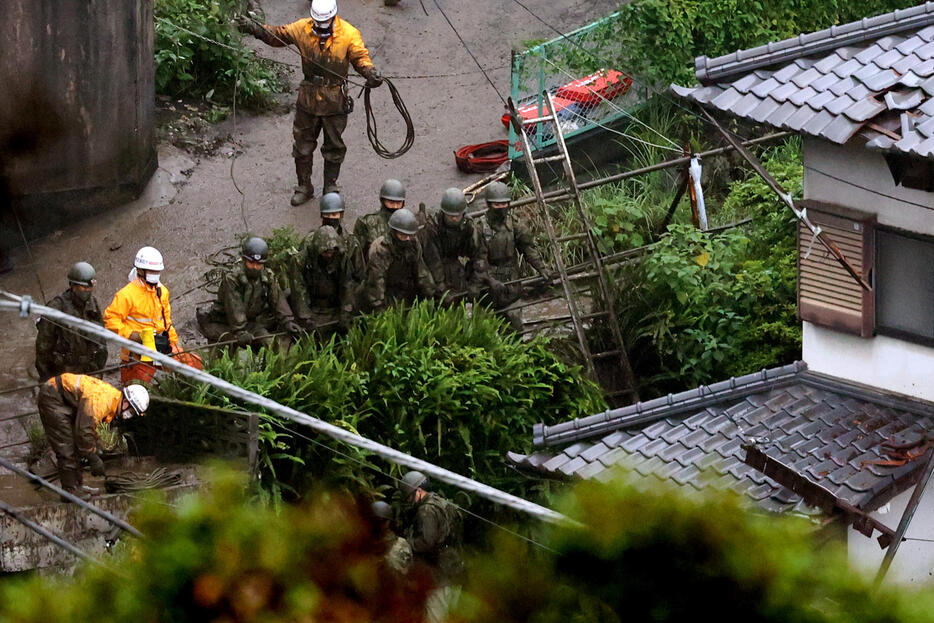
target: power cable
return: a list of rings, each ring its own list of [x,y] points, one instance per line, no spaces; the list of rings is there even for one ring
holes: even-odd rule
[[[182,376],[211,385],[231,397],[267,410],[275,414],[347,444],[358,447],[399,465],[418,470],[439,481],[479,495],[495,503],[506,506],[548,522],[566,524],[577,524],[573,520],[555,511],[418,458],[286,406],[182,363],[172,358],[115,334],[93,323],[73,317],[51,308],[33,303],[29,296],[19,297],[0,291],[15,300],[0,300],[0,310],[19,312],[21,318],[33,314],[55,318],[119,345],[136,354],[149,356],[156,362]]]
[[[453,31],[468,54],[477,65],[492,88],[505,106],[506,105],[506,101],[478,60],[471,51],[469,47],[456,28],[439,4],[439,0],[432,0],[446,21]]]

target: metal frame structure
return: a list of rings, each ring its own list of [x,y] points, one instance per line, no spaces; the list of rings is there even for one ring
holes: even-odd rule
[[[512,98],[508,102],[511,124],[522,145],[522,150],[534,194],[542,216],[555,265],[559,273],[572,324],[590,375],[597,380],[594,362],[599,359],[617,358],[625,389],[609,393],[610,397],[626,395],[633,401],[638,401],[638,394],[624,339],[621,331],[603,261],[597,246],[594,227],[584,209],[573,168],[551,94],[543,90],[544,115],[526,120],[518,112]],[[561,162],[566,184],[565,192],[572,202],[582,231],[566,236],[558,237],[554,228],[537,167],[550,162]],[[590,287],[592,303],[601,300],[606,308],[582,314],[578,294],[585,289],[579,289],[571,282],[578,280],[569,275],[561,254],[560,243],[571,240],[584,240],[587,256],[584,264],[593,267],[593,272],[587,275],[595,277],[596,292]],[[536,158],[526,127],[547,123],[553,124],[557,155]],[[594,353],[587,338],[585,322],[604,319],[614,343],[610,350]]]

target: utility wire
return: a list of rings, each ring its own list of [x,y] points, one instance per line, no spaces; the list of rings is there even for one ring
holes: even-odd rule
[[[465,41],[439,4],[439,0],[432,0],[442,15],[457,37],[464,48],[482,72],[487,81],[505,106],[506,105],[506,101],[479,61],[474,55]]]
[[[479,495],[494,502],[552,523],[577,524],[573,520],[555,511],[438,466],[281,404],[216,377],[201,370],[197,370],[163,354],[131,341],[90,322],[70,316],[54,309],[33,303],[30,297],[17,297],[1,290],[0,292],[15,299],[11,301],[0,301],[0,310],[19,312],[21,318],[33,314],[55,318],[119,345],[135,353],[148,356],[161,365],[191,379],[209,384],[222,391],[229,396],[264,409],[337,440],[369,451],[396,464],[420,471],[437,480]]]

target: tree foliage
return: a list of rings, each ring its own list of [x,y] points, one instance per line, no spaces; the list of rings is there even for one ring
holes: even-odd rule
[[[217,103],[227,105],[233,104],[235,93],[238,106],[257,107],[268,103],[271,94],[280,90],[280,80],[273,64],[259,59],[243,42],[231,21],[234,14],[242,9],[240,0],[155,0],[155,86],[157,92],[175,97],[205,98]]]
[[[103,559],[109,568],[86,566],[74,580],[40,576],[0,582],[0,623],[165,621],[170,622],[319,621],[348,622],[420,620],[429,583],[425,577],[404,581],[381,564],[384,546],[368,515],[368,507],[342,495],[319,495],[302,506],[285,506],[277,511],[250,501],[245,477],[223,471],[215,473],[201,492],[183,498],[173,507],[154,495],[138,509],[131,519],[147,538],[127,541],[118,554]]]
[[[696,82],[693,72],[693,58],[703,55],[713,57],[849,22],[918,4],[917,0],[636,0],[622,6],[617,20],[613,20],[612,31],[618,53],[612,58],[619,68],[633,73],[654,86],[665,88],[671,83],[688,85]]]
[[[796,314],[797,255],[794,218],[762,180],[752,173],[731,185],[723,205],[715,209],[722,214],[752,218],[746,227],[708,235],[687,224],[671,224],[667,233],[641,262],[624,266],[618,273],[616,298],[621,324],[627,331],[637,374],[649,384],[650,393],[673,391],[790,362],[800,355],[800,327]],[[793,196],[800,196],[803,174],[797,143],[770,152],[765,159],[765,166]]]
[[[581,524],[544,528],[534,538],[544,547],[533,547],[501,533],[495,535],[494,544],[468,566],[468,584],[454,620],[461,623],[486,621],[540,623],[607,623],[622,621],[683,621],[703,618],[723,620],[816,623],[863,621],[931,621],[934,592],[906,593],[891,588],[873,593],[866,578],[848,566],[845,547],[835,542],[821,543],[813,525],[800,518],[765,516],[748,510],[734,493],[687,497],[681,492],[656,483],[652,488],[637,488],[621,478],[606,484],[587,482],[574,486],[557,508]]]

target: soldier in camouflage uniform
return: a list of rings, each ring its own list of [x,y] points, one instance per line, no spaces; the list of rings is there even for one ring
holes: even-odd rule
[[[456,188],[449,188],[443,194],[440,211],[430,216],[426,226],[420,233],[424,250],[425,262],[431,273],[439,292],[458,293],[466,291],[470,300],[479,297],[481,285],[488,282],[486,251],[480,230],[472,220],[465,216],[467,204],[462,191]]]
[[[394,179],[387,179],[381,186],[379,194],[381,207],[378,211],[364,216],[358,219],[354,227],[354,235],[358,240],[365,261],[368,261],[369,248],[376,239],[389,234],[388,223],[390,218],[394,212],[404,207],[405,203],[406,191],[402,182]]]
[[[262,238],[253,237],[244,241],[242,249],[242,261],[222,276],[217,299],[209,311],[197,310],[197,320],[202,333],[210,342],[236,339],[239,346],[259,347],[273,343],[272,333],[279,329],[294,335],[301,332],[301,327],[294,321],[292,312],[285,295],[272,271],[264,268],[268,253],[268,246]],[[288,340],[279,340],[280,346],[284,346]]]
[[[486,222],[483,232],[489,266],[488,282],[494,307],[503,308],[517,301],[522,295],[521,284],[503,285],[507,282],[520,278],[518,259],[521,252],[526,261],[547,281],[553,281],[557,275],[546,266],[535,244],[531,231],[517,219],[511,216],[509,212],[511,197],[508,187],[503,182],[493,182],[487,187],[485,195],[487,205]],[[521,310],[512,310],[503,314],[515,330],[519,331],[522,327]]]
[[[365,279],[365,261],[364,256],[365,252],[356,236],[349,231],[343,228],[342,223],[345,210],[344,198],[338,193],[326,193],[321,199],[319,206],[322,226],[330,226],[339,233],[343,246],[343,251],[349,261],[351,273],[354,284],[355,295]]]
[[[96,372],[105,366],[107,357],[106,343],[99,339],[83,336],[70,329],[40,317],[37,325],[38,333],[36,341],[36,369],[42,381],[65,372],[84,373]],[[102,313],[93,291],[96,281],[96,272],[88,262],[78,262],[72,266],[67,275],[69,288],[49,302],[47,306],[71,315],[103,326]]]
[[[328,225],[323,225],[306,240],[292,263],[291,283],[293,288],[289,299],[297,321],[309,331],[317,331],[320,338],[326,340],[337,331],[348,329],[354,307],[355,283],[352,272],[352,259],[346,252],[345,242],[335,229]],[[339,324],[325,327],[320,326],[334,321]]]
[[[457,595],[457,587],[463,575],[463,563],[459,551],[462,539],[462,515],[459,508],[440,494],[428,492],[429,485],[427,477],[419,471],[410,471],[402,478],[402,491],[408,503],[406,538],[411,545],[414,556],[414,565],[425,564],[431,569],[436,587],[426,602],[426,619],[430,622],[443,621]]]
[[[383,310],[395,301],[412,302],[417,298],[433,298],[435,294],[435,284],[424,262],[421,246],[417,238],[418,229],[415,215],[405,209],[400,209],[393,214],[389,221],[389,233],[373,242],[369,250],[367,280],[362,293],[362,299],[369,310],[378,312]]]

